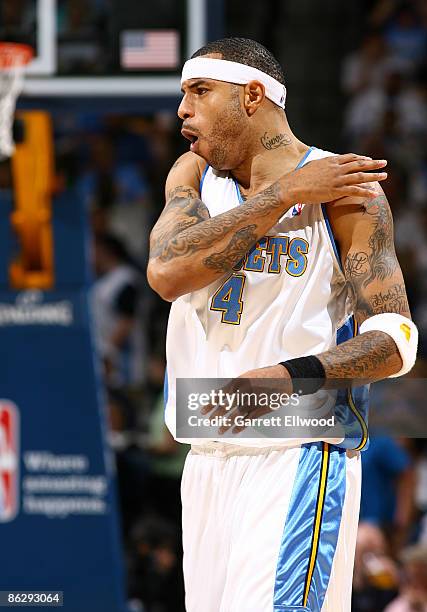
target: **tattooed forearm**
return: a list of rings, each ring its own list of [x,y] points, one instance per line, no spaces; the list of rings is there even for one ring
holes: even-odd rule
[[[397,371],[403,366],[395,343],[393,339],[382,331],[372,331],[360,335],[332,349],[317,356],[324,366],[327,379],[345,379],[350,378],[376,381],[384,378]]]
[[[191,189],[181,190],[174,190],[175,193],[160,217],[152,234],[150,242],[150,258],[160,257],[164,256],[170,242],[174,238],[176,234],[193,226],[209,219],[209,213],[206,207],[199,198],[197,192]]]
[[[250,225],[236,232],[224,250],[217,253],[213,253],[203,261],[206,267],[222,272],[227,272],[246,254],[249,249],[257,240],[257,236],[254,230],[256,229],[256,225]]]
[[[203,261],[204,267],[221,272],[230,270],[264,233],[267,228],[257,223],[246,225],[252,221],[274,216],[271,222],[272,226],[282,213],[283,204],[280,195],[281,191],[278,184],[273,184],[262,192],[249,200],[243,205],[211,219],[206,207],[191,189],[186,190],[182,188],[176,188],[171,193],[171,199],[152,233],[151,240],[150,258],[158,257],[163,262],[168,262],[177,257],[191,257],[201,251],[208,251],[216,247],[215,251],[207,254]],[[179,208],[179,216],[175,213]]]

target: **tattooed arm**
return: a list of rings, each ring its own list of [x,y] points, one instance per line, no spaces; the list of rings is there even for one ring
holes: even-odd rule
[[[166,205],[150,236],[150,259],[148,267],[148,279],[151,287],[165,299],[171,301],[182,295],[206,286],[229,271],[295,202],[314,203],[333,200],[345,196],[368,196],[373,192],[366,181],[383,180],[386,175],[366,171],[382,169],[386,162],[350,154],[330,157],[314,161],[297,171],[285,175],[240,206],[211,218],[207,208],[200,199],[199,188],[201,173],[205,164],[201,158],[191,153],[186,153],[173,166],[166,182]]]
[[[354,314],[359,325],[369,317],[382,313],[397,313],[410,318],[410,315],[402,273],[396,257],[393,239],[393,223],[389,205],[381,188],[378,183],[375,187],[376,197],[368,200],[346,198],[327,206],[328,215],[332,225],[335,237],[339,245],[344,272],[353,298]],[[316,356],[323,364],[326,376],[325,388],[342,387],[344,379],[359,379],[367,382],[380,380],[398,372],[402,366],[402,361],[395,342],[388,334],[378,331],[368,331]],[[282,379],[284,384],[283,392],[292,393],[293,387],[289,371],[281,365],[274,365],[249,371],[240,376],[244,379],[251,379],[251,392],[259,388],[263,390],[262,381],[257,382],[253,379]],[[265,410],[255,415],[265,414]]]
[[[186,153],[177,162],[178,166],[173,167],[166,183],[166,205],[150,236],[150,259],[148,267],[148,279],[150,284],[164,299],[171,301],[184,294],[207,285],[230,270],[279,218],[284,208],[281,197],[281,191],[279,185],[273,185],[265,190],[259,195],[247,201],[245,205],[211,218],[207,208],[200,198],[199,185],[202,168],[199,163],[200,158],[191,153]]]
[[[393,222],[389,205],[381,187],[377,185],[377,197],[371,200],[353,203],[348,199],[328,206],[328,212],[340,250],[345,275],[353,297],[355,317],[359,325],[366,319],[380,313],[394,312],[410,318],[410,313],[402,273],[395,253],[393,237]],[[363,334],[317,356],[322,361],[328,378],[359,378],[373,381],[385,378],[399,371],[403,365],[396,345],[391,337],[381,331],[372,331]]]

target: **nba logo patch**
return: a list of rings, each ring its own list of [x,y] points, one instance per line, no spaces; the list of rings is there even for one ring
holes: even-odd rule
[[[295,204],[292,210],[292,216],[297,216],[301,214],[303,206],[301,203]]]
[[[19,414],[16,405],[7,400],[0,400],[0,522],[7,522],[14,519],[18,510],[18,481],[19,461],[18,440]]]

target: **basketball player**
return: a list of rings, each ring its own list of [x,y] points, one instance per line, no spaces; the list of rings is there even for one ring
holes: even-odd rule
[[[151,286],[165,299],[173,302],[168,326],[166,422],[174,434],[176,378],[235,377],[281,379],[292,387],[293,379],[318,379],[319,388],[341,378],[361,378],[371,381],[406,373],[416,360],[417,330],[410,318],[403,279],[394,250],[391,211],[378,182],[386,179],[385,162],[351,154],[337,156],[300,142],[291,131],[284,111],[286,94],[282,69],[270,52],[252,40],[233,38],[212,42],[195,53],[183,68],[182,82],[183,97],[177,114],[183,120],[182,133],[191,142],[189,151],[176,161],[166,182],[166,205],[152,232],[148,276]],[[339,442],[235,437],[193,440],[182,481],[184,560],[187,611],[192,612],[349,612],[353,564],[360,494],[360,451],[367,443],[366,408],[349,394],[348,403],[356,434]]]

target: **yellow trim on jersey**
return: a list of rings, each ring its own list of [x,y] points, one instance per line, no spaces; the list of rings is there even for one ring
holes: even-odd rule
[[[330,453],[329,443],[323,442],[322,460],[320,472],[319,487],[316,505],[313,534],[309,562],[306,578],[302,605],[305,607],[307,603],[318,551],[320,537],[321,527],[326,491]]]
[[[362,436],[360,444],[353,450],[362,450],[366,444],[368,440],[368,428],[366,423],[356,406],[352,395],[351,388],[348,391],[348,402],[351,410],[358,420],[362,430]],[[353,314],[353,337],[357,337],[358,327],[357,322]]]
[[[368,438],[368,429],[366,423],[357,408],[354,402],[351,391],[349,388],[348,393],[348,399],[349,405],[352,411],[355,415],[362,429],[362,438],[360,444],[353,450],[361,450],[366,445]]]

